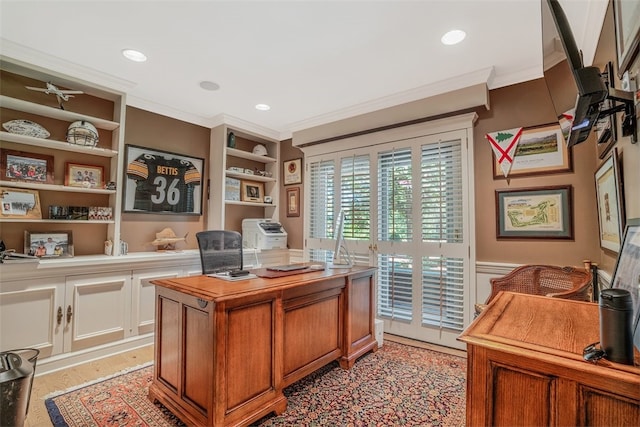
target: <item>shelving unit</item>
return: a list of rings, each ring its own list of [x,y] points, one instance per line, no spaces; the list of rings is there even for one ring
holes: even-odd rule
[[[212,129],[211,138],[210,178],[211,184],[210,205],[208,223],[210,228],[217,228],[237,231],[241,232],[242,220],[246,218],[263,218],[278,219],[278,211],[277,206],[279,186],[279,141],[270,139],[229,125],[222,125]],[[273,203],[262,203],[238,200],[229,200],[225,184],[227,178],[233,178],[241,181],[261,183],[265,186],[263,196],[271,196]],[[265,171],[267,176],[230,170],[233,167],[252,170]],[[267,150],[267,155],[257,155],[252,152],[257,143],[265,146]],[[228,147],[228,136],[232,131],[235,136],[236,148]]]
[[[61,228],[74,232],[74,255],[95,255],[103,253],[103,242],[108,239],[116,242],[120,240],[120,217],[122,194],[122,167],[119,154],[123,151],[125,109],[125,95],[51,71],[27,65],[1,56],[2,81],[0,99],[0,119],[2,123],[16,119],[32,120],[48,129],[52,135],[46,139],[0,131],[0,146],[2,150],[48,155],[54,157],[54,184],[48,184],[12,180],[7,176],[0,177],[0,187],[38,190],[43,219],[0,218],[2,228],[1,236],[8,248],[14,248],[21,252],[24,245],[23,239],[24,231],[52,232]],[[74,187],[65,185],[65,170],[67,162],[101,166],[104,171],[102,183],[116,182],[116,189]],[[112,207],[113,220],[70,220],[48,219],[48,209],[50,205],[73,206],[101,206]],[[98,129],[100,141],[97,147],[77,145],[66,142],[66,130],[71,123],[80,120],[88,121]],[[47,82],[52,82],[62,88],[81,90],[85,93],[77,96],[65,104],[65,109],[53,107],[58,104],[55,96],[28,90],[24,86],[44,87]],[[118,255],[119,245],[114,245],[114,255]]]

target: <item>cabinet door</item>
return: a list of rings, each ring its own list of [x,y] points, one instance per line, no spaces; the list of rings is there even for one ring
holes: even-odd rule
[[[58,310],[62,316],[63,309],[65,280],[62,276],[58,278],[38,279],[2,282],[2,289],[0,293],[0,351],[24,348],[37,348],[40,352],[39,358],[48,357],[62,352],[63,348],[62,332],[64,327],[62,317],[58,318]]]
[[[65,351],[75,351],[123,339],[131,335],[131,300],[130,296],[131,288],[131,271],[122,271],[103,274],[92,274],[72,276],[68,276],[66,280],[65,317],[65,330],[64,347]]]
[[[149,281],[160,279],[180,277],[184,275],[182,267],[176,267],[172,268],[160,269],[157,268],[153,269],[135,270],[132,275],[132,334],[136,335],[154,332],[155,322],[155,286]]]

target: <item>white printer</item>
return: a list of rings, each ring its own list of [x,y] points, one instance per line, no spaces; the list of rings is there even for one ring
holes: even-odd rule
[[[242,222],[243,248],[270,249],[287,249],[287,234],[280,223],[270,219],[244,219]]]

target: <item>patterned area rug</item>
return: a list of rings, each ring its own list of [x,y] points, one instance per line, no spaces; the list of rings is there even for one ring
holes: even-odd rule
[[[273,414],[258,421],[255,426],[463,426],[465,422],[465,391],[466,359],[442,353],[387,341],[377,353],[370,353],[360,358],[350,370],[343,370],[334,362],[283,390],[288,401],[287,410],[278,417]],[[93,426],[184,426],[178,419],[161,405],[153,405],[146,396],[152,379],[152,366],[147,366],[89,385],[76,388],[46,399],[45,404],[54,426],[88,427]]]

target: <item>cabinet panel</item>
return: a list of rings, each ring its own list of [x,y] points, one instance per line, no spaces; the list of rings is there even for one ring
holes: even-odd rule
[[[126,271],[107,274],[99,274],[68,277],[66,281],[66,298],[65,321],[70,333],[65,336],[65,350],[74,351],[122,339],[129,336],[131,317],[131,272]]]
[[[149,282],[153,280],[167,278],[174,278],[184,275],[183,268],[175,267],[175,268],[139,270],[134,271],[132,275],[132,332],[134,335],[139,334],[150,333],[154,331],[155,320],[155,286]]]
[[[44,284],[39,281],[25,281],[3,282],[0,294],[0,351],[23,348],[35,348],[40,350],[39,359],[61,353],[63,348],[62,327],[57,324],[57,313],[58,309],[62,310],[65,284],[63,278],[49,279]]]
[[[579,425],[588,426],[635,426],[640,425],[640,407],[639,402],[626,398],[622,396],[586,387],[580,387],[580,398],[582,411]]]

